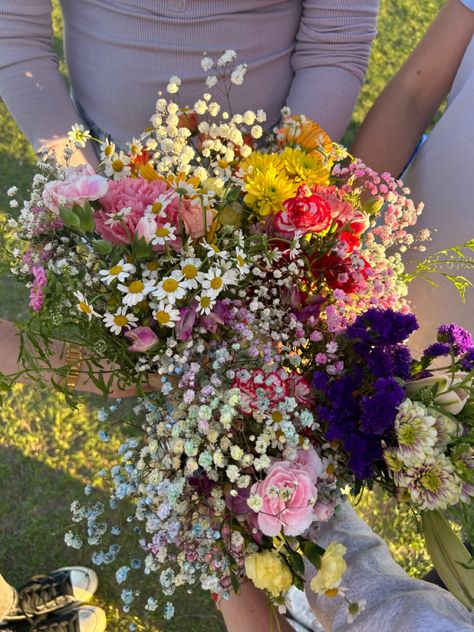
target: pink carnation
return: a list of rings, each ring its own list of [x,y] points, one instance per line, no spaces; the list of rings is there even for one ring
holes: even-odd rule
[[[178,226],[178,198],[163,180],[155,180],[149,181],[143,178],[123,178],[119,180],[110,182],[107,194],[100,199],[102,210],[95,212],[94,217],[96,224],[96,228],[102,238],[115,244],[130,244],[138,225],[145,214],[146,208],[152,206],[160,198],[167,197],[168,204],[163,204],[166,217],[162,218],[163,223],[169,222],[173,226]],[[123,213],[120,221],[113,216],[120,213],[123,209],[129,209]]]
[[[258,525],[260,529],[265,535],[273,537],[279,534],[282,528],[287,536],[296,536],[302,534],[311,524],[314,520],[313,507],[317,499],[317,490],[310,475],[305,469],[293,469],[288,461],[280,461],[271,465],[263,482],[252,485],[251,494],[257,494],[262,497],[262,505],[257,515]]]

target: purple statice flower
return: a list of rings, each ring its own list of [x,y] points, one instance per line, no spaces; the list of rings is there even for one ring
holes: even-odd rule
[[[398,383],[394,378],[379,378],[374,382],[372,394],[361,398],[361,427],[366,432],[381,435],[393,427],[395,418],[398,411],[398,407],[406,397],[406,392]]]
[[[466,329],[455,323],[441,325],[438,330],[438,337],[437,335],[438,342],[443,342],[453,346],[454,352],[457,354],[465,353],[468,349],[474,346],[474,342],[470,333]]]
[[[424,351],[422,356],[427,356],[431,358],[435,358],[450,355],[450,348],[449,344],[442,342],[436,342],[427,347]]]
[[[383,310],[375,308],[371,308],[364,313],[357,317],[353,324],[349,326],[346,333],[349,338],[357,339],[375,346],[384,346],[398,344],[405,340],[419,327],[414,314],[404,314],[391,309]]]
[[[467,349],[465,354],[463,358],[462,358],[460,362],[460,366],[463,370],[468,372],[472,370],[474,367],[474,346],[468,349]]]
[[[324,371],[313,371],[313,377],[312,384],[316,389],[325,391],[329,382],[329,378],[328,374]]]
[[[350,457],[348,463],[349,468],[353,471],[357,479],[361,480],[365,480],[373,477],[373,467],[374,463],[382,458],[382,448],[380,438],[376,438],[357,432],[347,437],[344,443],[344,448],[350,453]]]
[[[405,380],[410,379],[410,370],[412,362],[411,354],[409,348],[405,345],[396,345],[390,350],[394,368],[393,371],[393,375]]]

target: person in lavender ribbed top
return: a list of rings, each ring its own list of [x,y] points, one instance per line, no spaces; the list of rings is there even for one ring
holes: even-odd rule
[[[235,112],[263,108],[267,111],[269,127],[278,121],[281,108],[287,103],[294,112],[314,117],[336,140],[340,138],[348,123],[366,71],[372,41],[375,35],[378,0],[183,0],[60,0],[64,21],[64,44],[72,95],[92,120],[119,142],[131,140],[146,127],[153,112],[158,90],[163,90],[172,74],[183,80],[180,96],[181,105],[191,105],[202,95],[205,76],[199,64],[205,50],[211,57],[229,48],[238,51],[238,63],[248,63],[248,71],[244,85],[232,91],[232,105]],[[22,130],[35,148],[60,146],[68,131],[79,118],[63,78],[59,73],[57,58],[51,46],[51,0],[0,0],[0,95]]]

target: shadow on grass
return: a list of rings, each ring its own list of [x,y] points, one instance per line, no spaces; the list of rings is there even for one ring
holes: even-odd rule
[[[69,507],[74,499],[83,499],[83,482],[61,469],[52,467],[26,455],[19,448],[9,445],[0,445],[0,571],[11,584],[18,585],[34,574],[42,573],[66,565],[90,565],[90,551],[71,549],[64,544],[64,533],[73,526],[78,533],[77,525],[72,525]],[[165,623],[160,609],[154,613],[146,612],[138,606],[128,615],[122,614],[120,596],[121,589],[116,583],[114,577],[115,568],[105,567],[97,570],[100,582],[99,589],[95,602],[106,610],[109,622],[108,627],[109,632],[124,632],[132,622],[142,632],[220,632],[225,630],[220,617],[214,609],[208,594],[196,589],[191,594],[185,589],[175,596],[176,618]],[[158,582],[157,576],[137,579],[137,586],[146,594],[152,594]]]

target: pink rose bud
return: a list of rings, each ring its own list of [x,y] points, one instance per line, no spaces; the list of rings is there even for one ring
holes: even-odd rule
[[[135,232],[137,238],[143,238],[149,244],[155,236],[157,228],[157,224],[154,218],[150,215],[146,215],[141,218],[138,223],[136,227]]]
[[[181,199],[179,208],[179,212],[184,224],[187,234],[193,239],[197,239],[205,235],[211,226],[213,219],[213,212],[210,210],[205,210],[206,222],[204,220],[204,212],[199,202],[185,199]]]
[[[145,352],[152,348],[159,340],[155,333],[148,327],[139,327],[135,329],[127,332],[124,335],[132,341],[132,343],[129,347],[128,350],[132,352]]]

